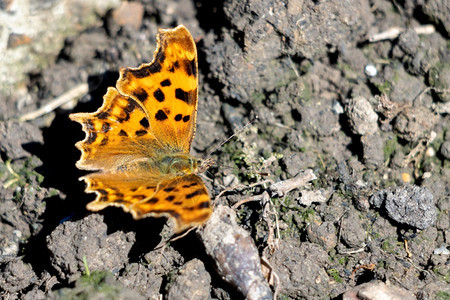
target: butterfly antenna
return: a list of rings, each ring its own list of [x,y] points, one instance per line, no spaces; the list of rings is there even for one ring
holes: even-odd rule
[[[252,124],[258,119],[258,116],[256,116],[256,117],[248,122],[241,128],[237,131],[233,133],[233,134],[223,141],[216,147],[210,152],[207,155],[205,160],[209,160],[211,157],[211,155],[219,149],[226,143],[234,137],[238,135],[242,132]]]

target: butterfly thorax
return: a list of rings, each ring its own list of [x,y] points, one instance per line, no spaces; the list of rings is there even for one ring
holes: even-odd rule
[[[180,175],[197,173],[199,161],[200,160],[188,154],[180,153],[182,154],[174,154],[166,155],[162,157],[158,160],[155,163],[162,174],[176,174]]]

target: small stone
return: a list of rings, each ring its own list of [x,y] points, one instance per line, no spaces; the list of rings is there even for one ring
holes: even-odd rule
[[[412,176],[408,173],[403,172],[401,175],[402,181],[406,183],[410,183],[412,180]]]
[[[450,160],[450,141],[446,141],[444,142],[443,142],[440,149],[440,153],[448,160]]]
[[[346,107],[346,112],[352,126],[352,129],[355,134],[364,135],[373,134],[378,131],[377,120],[378,122],[378,116],[375,112],[368,100],[364,98],[359,96],[354,98],[350,100]]]
[[[119,26],[123,26],[127,25],[137,30],[141,27],[144,13],[144,8],[142,4],[137,2],[129,2],[123,1],[119,7],[113,10],[112,15],[113,19]]]
[[[306,228],[307,232],[308,240],[325,248],[329,250],[335,247],[337,243],[336,229],[332,222],[324,222],[319,225],[313,222]]]
[[[369,64],[365,66],[364,70],[365,74],[369,77],[373,77],[377,75],[378,72],[376,68],[373,64]]]
[[[404,32],[399,36],[398,40],[398,44],[405,54],[412,55],[416,53],[420,43],[420,39],[417,33],[412,29],[411,29]]]
[[[435,92],[442,102],[450,102],[450,93],[448,88],[450,85],[450,64],[443,64],[438,67],[431,69],[428,74],[428,80],[431,86],[435,88]]]
[[[389,217],[399,223],[406,224],[413,227],[421,229],[425,229],[435,223],[437,218],[437,211],[434,204],[433,195],[428,188],[423,188],[413,185],[408,185],[403,187],[399,187],[394,189],[384,189],[374,194],[369,200],[371,204],[376,207],[381,208],[384,203],[385,208]]]
[[[382,282],[372,281],[357,286],[350,290],[345,292],[342,296],[342,300],[347,300],[364,299],[368,300],[387,299],[415,300],[416,298],[411,292],[399,287],[393,286]]]
[[[429,157],[434,157],[436,153],[437,152],[433,149],[435,148],[429,147],[428,147],[426,151],[426,155]]]
[[[437,117],[428,109],[418,106],[420,107],[413,107],[404,110],[396,117],[395,121],[394,128],[400,137],[408,141],[413,142],[420,138],[425,137],[431,137],[432,133],[431,129],[433,125],[437,122]]]
[[[223,183],[225,187],[228,187],[239,184],[239,180],[236,175],[232,174],[230,174],[223,177]]]
[[[13,48],[17,47],[21,45],[27,44],[31,42],[31,38],[27,35],[23,34],[19,34],[11,33],[8,38],[7,47],[8,48]]]
[[[313,191],[304,190],[301,192],[301,196],[298,202],[302,205],[309,206],[313,203],[323,203],[327,201],[327,198],[323,195],[327,192],[323,190],[319,190]]]
[[[433,251],[433,254],[438,255],[443,255],[447,256],[450,255],[450,251],[449,250],[446,246],[441,246],[443,247],[437,248]]]
[[[342,220],[341,235],[342,241],[350,248],[359,248],[364,246],[365,244],[366,233],[361,220],[357,211],[352,209],[348,213]]]
[[[260,259],[258,250],[250,234],[237,224],[235,211],[226,206],[217,205],[209,220],[198,234],[205,247],[205,251],[214,261],[217,272],[223,279],[235,287],[248,299],[273,299],[272,292],[262,272]]]
[[[363,146],[363,158],[365,163],[370,167],[377,168],[381,167],[384,163],[384,150],[383,152],[384,145],[384,141],[378,131],[376,133],[368,135],[363,135],[361,138],[361,142]]]
[[[335,114],[339,115],[344,113],[344,109],[340,102],[335,100],[334,99],[332,106],[332,110]]]

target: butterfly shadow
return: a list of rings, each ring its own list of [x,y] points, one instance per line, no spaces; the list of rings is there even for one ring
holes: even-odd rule
[[[53,188],[59,190],[61,194],[44,199],[46,206],[45,211],[40,217],[42,228],[39,233],[30,237],[22,250],[25,261],[33,265],[34,269],[39,273],[45,270],[53,270],[50,261],[50,254],[47,248],[46,237],[51,234],[58,225],[68,220],[75,221],[83,218],[87,213],[85,206],[91,196],[84,193],[85,186],[84,182],[80,182],[78,178],[87,173],[76,169],[75,164],[82,154],[74,146],[77,141],[84,139],[85,134],[81,130],[80,126],[68,118],[69,111],[56,114],[50,126],[42,129],[44,144],[32,143],[23,145],[24,149],[42,161],[42,165],[34,169],[44,177],[40,186],[49,189]],[[102,97],[108,86],[113,85],[118,77],[118,72],[107,72],[96,76],[92,76],[88,80],[90,94],[86,97],[94,100],[85,103],[81,100],[76,110],[94,110],[102,103]]]

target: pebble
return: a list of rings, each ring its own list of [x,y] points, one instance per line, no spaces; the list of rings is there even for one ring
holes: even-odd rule
[[[375,66],[376,65],[371,64],[367,64],[364,69],[365,74],[369,77],[373,77],[377,75],[377,70]]]

